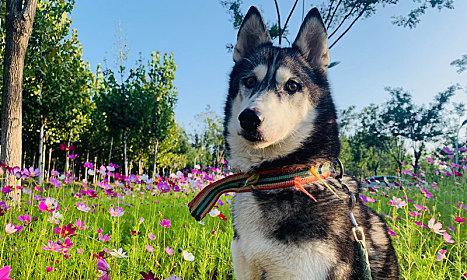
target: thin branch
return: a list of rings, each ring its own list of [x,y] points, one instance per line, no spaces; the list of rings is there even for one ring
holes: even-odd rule
[[[344,0],[339,0],[339,1],[336,6],[330,18],[328,23],[327,24],[327,30],[330,27],[336,13],[339,7],[343,1]]]
[[[281,39],[282,35],[281,24],[280,13],[278,4],[277,0],[274,0],[275,5],[276,9],[277,17],[278,21],[279,37],[279,47],[281,44]]]
[[[289,21],[295,9],[298,2],[298,0],[295,0],[294,4],[285,22],[284,26],[281,30],[280,34],[281,38],[283,34],[282,34],[286,29]]]
[[[330,49],[348,32],[356,22],[364,13],[369,5],[369,3],[366,3],[361,12],[359,14],[352,22],[344,32],[333,42],[329,48]]]
[[[341,22],[340,23],[329,36],[328,39],[329,39],[334,35],[335,35],[340,28],[342,26],[349,16],[351,16],[356,6],[353,6],[349,13],[346,15],[345,16]]]
[[[331,0],[329,6],[327,14],[324,22],[325,24],[326,25],[330,17],[333,5],[335,0]]]

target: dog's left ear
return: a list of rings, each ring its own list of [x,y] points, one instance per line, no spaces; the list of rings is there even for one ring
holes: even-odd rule
[[[329,51],[327,45],[327,32],[320,14],[318,8],[313,8],[306,16],[301,26],[298,34],[293,44],[293,47],[297,48],[300,52],[311,65],[316,65],[326,70],[329,63]]]

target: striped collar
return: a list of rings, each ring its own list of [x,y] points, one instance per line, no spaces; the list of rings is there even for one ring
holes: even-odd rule
[[[333,193],[337,195],[333,188],[328,185],[323,179],[325,179],[336,175],[335,164],[328,161],[318,163],[287,166],[275,169],[265,170],[234,174],[217,181],[203,188],[188,205],[191,215],[198,221],[202,220],[206,215],[214,206],[222,194],[230,192],[241,193],[246,192],[270,190],[279,189],[294,188],[302,192],[316,202],[314,197],[304,188],[305,185],[317,182],[320,182],[330,189]]]

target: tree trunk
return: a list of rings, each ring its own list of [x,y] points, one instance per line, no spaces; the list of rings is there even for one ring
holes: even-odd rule
[[[123,137],[123,142],[124,150],[123,148],[124,166],[124,172],[125,176],[128,176],[128,169],[127,152],[127,142],[128,138],[126,134],[126,132],[124,132]]]
[[[111,138],[110,149],[109,153],[108,164],[110,164],[112,159],[112,155],[113,145],[114,140],[113,135]]]
[[[138,163],[138,175],[142,175],[144,171],[143,168],[143,163],[141,158],[139,158]]]
[[[155,177],[157,173],[157,160],[158,150],[159,142],[157,139],[156,142],[154,146],[154,157],[153,168],[153,172],[152,176]]]
[[[22,85],[23,79],[24,61],[29,39],[32,32],[33,23],[37,4],[37,0],[25,0],[23,6],[23,1],[19,0],[6,0],[6,29],[5,46],[3,70],[3,84],[1,140],[2,147],[0,160],[10,166],[17,166],[21,167],[22,145]],[[22,183],[14,177],[7,173],[6,180],[6,184],[14,186]],[[20,191],[16,190],[11,194],[14,201],[19,202],[20,196]]]
[[[48,159],[48,164],[47,171],[46,175],[47,173],[46,179],[48,180],[50,177],[51,166],[52,156],[52,148],[49,148]]]
[[[44,137],[45,121],[44,121],[41,116],[41,124],[39,136],[39,158],[38,167],[40,171],[39,177],[38,179],[39,185],[41,185],[43,180],[44,168],[44,163],[43,159],[45,158],[44,153]]]
[[[414,147],[414,164],[413,169],[414,167],[414,173],[417,174],[419,169],[419,161],[422,154],[423,147],[420,147],[418,150],[418,152]]]

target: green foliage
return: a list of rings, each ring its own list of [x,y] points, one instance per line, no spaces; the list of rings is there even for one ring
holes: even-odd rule
[[[464,54],[462,57],[451,62],[450,65],[456,67],[457,69],[457,73],[459,74],[466,70],[467,68],[467,54]]]
[[[128,77],[121,81],[117,80],[113,71],[109,69],[100,74],[98,71],[99,83],[96,89],[95,99],[96,107],[93,121],[100,130],[103,122],[105,127],[100,133],[94,135],[94,144],[110,149],[108,140],[114,141],[124,148],[127,147],[130,159],[149,161],[148,153],[156,143],[162,142],[170,132],[169,131],[174,125],[174,108],[176,101],[176,91],[173,84],[176,67],[173,55],[164,54],[163,56],[156,52],[151,55],[151,60],[145,64],[140,60],[136,69],[130,69]],[[124,69],[120,68],[120,74],[123,78]],[[100,158],[106,158],[102,153]]]
[[[208,105],[203,113],[198,114],[196,118],[201,123],[201,131],[197,131],[192,137],[192,145],[191,158],[193,158],[195,163],[204,166],[216,166],[222,163],[224,156],[224,142],[222,118],[215,113]]]

